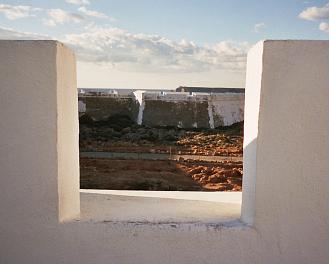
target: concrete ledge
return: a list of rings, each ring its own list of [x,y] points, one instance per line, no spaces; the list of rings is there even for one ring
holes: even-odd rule
[[[145,191],[123,190],[108,190],[86,189],[80,189],[80,193],[99,194],[117,195],[121,196],[144,197],[162,198],[173,199],[178,199],[198,201],[218,202],[227,203],[241,204],[242,198],[242,192],[207,192],[185,191]]]
[[[215,193],[187,192],[161,192],[139,191],[120,191],[98,190],[81,190],[81,221],[104,222],[166,223],[187,223],[210,224],[221,224],[229,226],[235,225],[239,220],[241,212],[241,193],[223,193],[219,192]]]

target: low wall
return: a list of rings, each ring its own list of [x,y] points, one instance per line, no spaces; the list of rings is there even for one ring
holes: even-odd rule
[[[221,126],[228,126],[238,122],[243,121],[244,111],[244,93],[232,93],[212,94],[194,93],[191,95],[188,93],[167,92],[169,93],[153,92],[138,91],[129,96],[103,96],[99,95],[93,96],[89,96],[79,95],[79,115],[87,114],[95,120],[103,120],[111,116],[118,114],[126,114],[133,120],[140,125],[153,126],[172,126],[184,128],[215,128]]]

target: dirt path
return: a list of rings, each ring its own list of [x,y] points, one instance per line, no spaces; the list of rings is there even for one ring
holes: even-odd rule
[[[241,191],[242,180],[243,130],[243,123],[238,123],[231,126],[213,129],[185,129],[165,127],[152,128],[124,122],[120,119],[112,119],[105,122],[95,122],[90,120],[86,123],[80,122],[79,144],[80,148],[80,180],[81,188],[92,189],[127,190],[153,190],[166,191],[170,190],[185,191]]]
[[[144,160],[179,160],[181,159],[186,160],[207,161],[214,162],[223,161],[227,161],[242,162],[242,157],[219,156],[214,156],[192,155],[174,155],[158,153],[146,153],[116,152],[80,152],[80,157],[95,158],[102,158],[121,159]]]

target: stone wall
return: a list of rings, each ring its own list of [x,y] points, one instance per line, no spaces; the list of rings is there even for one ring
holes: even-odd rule
[[[139,108],[138,100],[137,102],[134,97],[130,97],[126,96],[123,97],[119,96],[83,96],[79,95],[79,115],[87,114],[91,117],[96,121],[105,120],[109,117],[115,115],[127,115],[133,120],[137,120]]]
[[[217,94],[195,93],[192,94],[180,92],[153,92],[137,91],[128,96],[99,96],[101,95],[91,96],[79,95],[79,111],[80,115],[87,114],[95,120],[104,120],[111,116],[119,114],[127,115],[138,124],[149,126],[172,126],[184,128],[214,128],[220,126],[228,126],[238,122],[243,121],[244,97],[244,93],[227,93]]]
[[[144,107],[142,123],[143,125],[152,126],[172,126],[186,128],[209,127],[208,104],[207,100],[194,96],[194,97],[183,94],[174,94],[162,95],[145,93],[143,98],[145,106]]]

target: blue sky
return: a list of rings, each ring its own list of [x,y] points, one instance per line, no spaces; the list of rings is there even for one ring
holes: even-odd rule
[[[195,0],[69,0],[45,1],[36,0],[24,1],[2,1],[0,3],[0,38],[31,39],[53,38],[62,41],[76,51],[78,62],[78,87],[120,87],[143,88],[174,88],[180,85],[189,85],[239,87],[244,87],[246,53],[249,48],[261,39],[329,39],[329,1],[277,0],[279,1]]]

